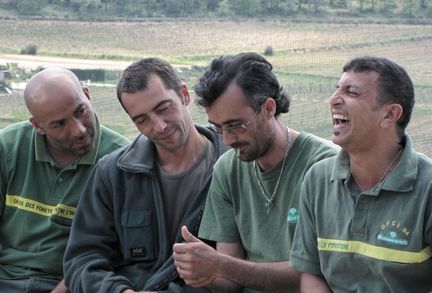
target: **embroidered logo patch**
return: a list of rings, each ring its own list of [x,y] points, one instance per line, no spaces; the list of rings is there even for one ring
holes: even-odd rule
[[[146,255],[146,251],[145,247],[138,247],[134,248],[130,248],[130,256],[133,257],[141,257]]]
[[[298,219],[298,210],[295,208],[289,208],[288,212],[287,221],[288,223],[292,224],[296,224]]]
[[[384,242],[388,245],[397,246],[405,246],[409,245],[408,238],[410,234],[410,230],[400,222],[396,220],[389,220],[380,225],[380,231],[377,236],[377,240]]]
[[[378,234],[377,239],[381,241],[383,241],[392,245],[405,246],[409,245],[408,244],[408,241],[405,239],[399,236],[397,232],[393,231],[386,231],[388,232],[380,233]]]

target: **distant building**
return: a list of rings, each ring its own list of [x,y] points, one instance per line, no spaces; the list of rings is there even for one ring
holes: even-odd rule
[[[11,78],[11,74],[10,71],[6,70],[0,70],[0,82],[4,82],[4,80],[9,79]]]

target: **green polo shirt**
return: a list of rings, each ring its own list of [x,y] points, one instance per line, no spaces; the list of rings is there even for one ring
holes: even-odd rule
[[[342,150],[336,157],[324,160],[313,166],[305,177],[302,188],[299,220],[290,257],[290,265],[298,270],[318,275],[323,275],[333,292],[429,292],[432,288],[432,160],[414,151],[410,138],[406,136],[403,154],[396,168],[380,183],[375,187],[359,194],[350,192],[351,179],[348,154]]]
[[[127,139],[107,128],[98,124],[97,128],[94,149],[79,159],[63,169],[57,167],[48,152],[44,137],[37,133],[32,125],[27,121],[14,124],[0,131],[0,278],[7,279],[17,279],[32,276],[42,276],[62,279],[62,260],[76,206],[88,177],[98,159],[127,143]]]

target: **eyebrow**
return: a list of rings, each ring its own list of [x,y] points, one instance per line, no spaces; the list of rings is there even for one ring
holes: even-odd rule
[[[240,119],[230,119],[230,120],[223,122],[222,125],[220,125],[210,120],[208,120],[209,123],[217,127],[222,127],[220,126],[234,123],[242,123],[244,122]]]
[[[51,126],[52,126],[56,124],[58,124],[65,121],[67,119],[58,119],[60,120],[51,121],[47,124]]]
[[[151,112],[154,111],[161,106],[167,103],[172,102],[172,99],[166,99],[161,101],[152,108]],[[140,118],[147,115],[147,114],[143,113],[145,114],[139,114],[135,116],[131,117],[132,121],[135,121]]]
[[[86,104],[82,102],[82,103],[79,104],[76,108],[74,112],[74,114],[76,114],[81,110],[86,107]]]
[[[350,90],[351,89],[357,90],[361,90],[362,88],[358,86],[353,84],[348,84],[350,85],[346,85],[345,88]]]
[[[79,104],[76,108],[73,113],[75,115],[81,110],[86,107],[86,104],[83,102]],[[67,118],[62,118],[57,120],[51,121],[47,124],[49,125],[54,125],[65,121],[66,119]]]

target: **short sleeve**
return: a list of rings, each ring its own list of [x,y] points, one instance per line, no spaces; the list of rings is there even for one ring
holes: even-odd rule
[[[313,185],[311,181],[311,172],[309,171],[306,175],[302,185],[300,199],[300,214],[293,240],[293,244],[290,255],[290,266],[297,270],[317,275],[321,275],[320,264],[317,246],[317,234],[314,223],[315,223],[315,218],[313,205],[313,201],[311,197],[311,189]]]
[[[231,183],[227,170],[227,160],[230,157],[225,157],[224,159],[220,160],[215,164],[212,182],[210,187],[202,220],[199,232],[199,237],[205,239],[221,242],[239,242],[240,238],[238,228],[235,219],[235,213],[229,185]]]

